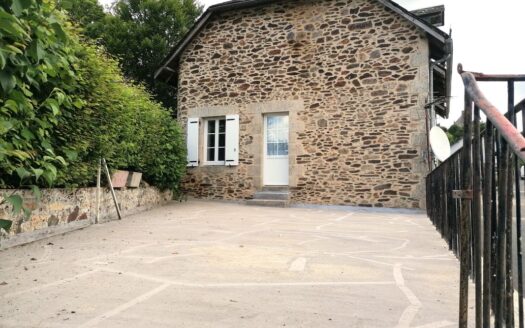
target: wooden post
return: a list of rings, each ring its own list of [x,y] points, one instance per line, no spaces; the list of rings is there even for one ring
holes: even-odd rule
[[[115,206],[117,213],[119,221],[120,220],[122,219],[120,209],[116,196],[111,180],[111,178],[109,170],[105,159],[103,157],[102,161],[108,181],[110,188],[110,189]]]
[[[96,192],[96,212],[95,223],[98,224],[100,220],[100,195],[101,175],[101,171],[102,161],[103,160],[99,159],[97,170]]]

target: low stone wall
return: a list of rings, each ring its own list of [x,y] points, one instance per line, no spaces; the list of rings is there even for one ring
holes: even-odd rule
[[[10,217],[11,210],[9,205],[0,205],[0,218],[7,218],[14,221],[10,233],[0,232],[0,249],[11,247],[91,225],[95,222],[96,214],[96,188],[56,189],[41,189],[42,195],[41,200],[37,203],[33,194],[28,190],[20,190],[15,193],[24,197],[24,205],[32,209],[31,216],[27,219],[23,214],[16,217]],[[117,197],[123,216],[133,214],[165,203],[173,197],[170,191],[163,192],[153,187],[146,187],[142,188],[116,190]],[[100,223],[118,218],[110,191],[106,188],[101,188],[100,203]],[[1,194],[10,194],[13,190],[0,190]]]

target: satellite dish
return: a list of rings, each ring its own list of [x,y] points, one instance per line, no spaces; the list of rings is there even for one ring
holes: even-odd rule
[[[438,160],[442,162],[446,160],[451,154],[451,150],[450,143],[447,136],[443,130],[440,127],[436,126],[431,129],[429,137],[430,141],[431,148],[434,154]]]

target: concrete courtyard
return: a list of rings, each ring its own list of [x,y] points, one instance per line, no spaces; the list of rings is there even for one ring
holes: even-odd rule
[[[184,203],[175,203],[116,221],[98,225],[0,252],[0,327],[415,327],[426,328],[455,327],[457,322],[459,264],[422,211],[382,210],[359,208],[265,208],[218,202],[191,201]]]

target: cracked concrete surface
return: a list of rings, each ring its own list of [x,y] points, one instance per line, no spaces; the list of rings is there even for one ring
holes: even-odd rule
[[[217,202],[191,201],[186,203],[175,203],[115,221],[0,252],[0,284],[0,314],[0,327],[386,327],[413,327],[426,328],[455,327],[457,318],[459,265],[423,212],[400,210],[381,210],[358,208],[264,208]]]

